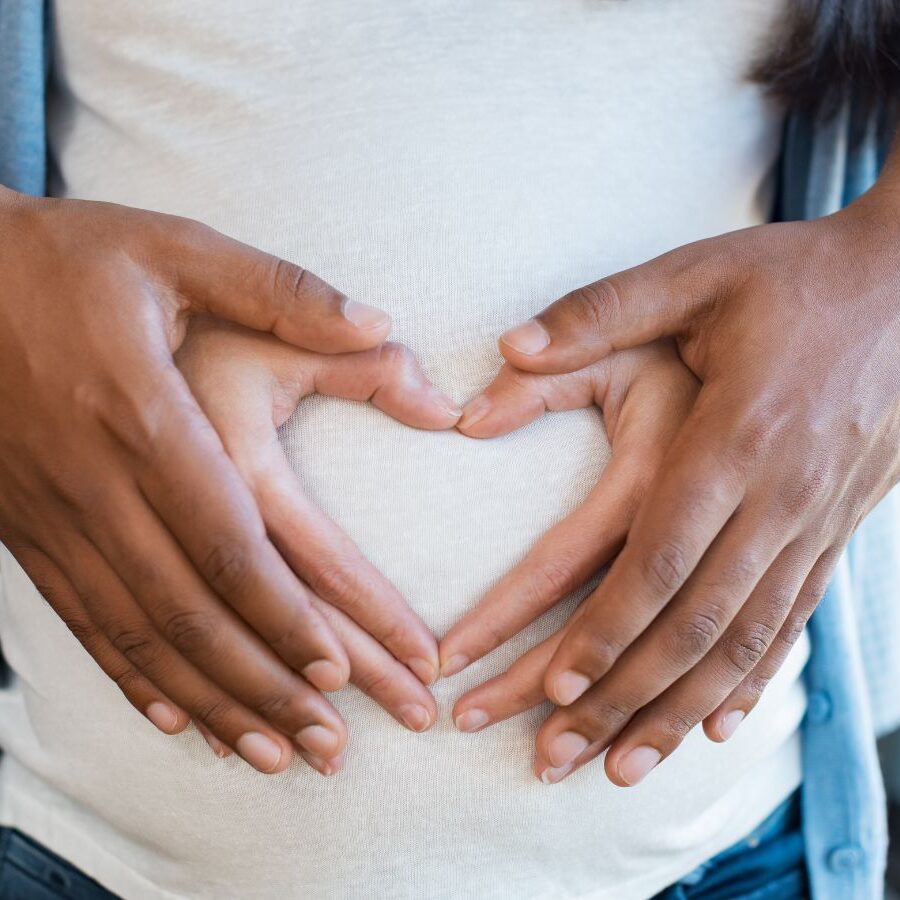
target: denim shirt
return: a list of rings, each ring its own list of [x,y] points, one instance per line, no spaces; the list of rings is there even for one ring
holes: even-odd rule
[[[808,625],[813,651],[806,669],[808,708],[803,727],[804,781],[802,793],[804,829],[813,893],[820,900],[876,900],[883,896],[883,873],[887,843],[883,791],[875,744],[876,736],[900,725],[900,490],[895,489],[861,525],[839,563],[829,590]],[[822,123],[793,114],[786,123],[781,159],[778,219],[813,218],[836,211],[874,183],[886,153],[889,124],[877,115],[861,117],[851,101],[837,117]],[[45,117],[45,92],[50,53],[46,0],[0,0],[0,184],[38,196],[45,192],[47,165]]]

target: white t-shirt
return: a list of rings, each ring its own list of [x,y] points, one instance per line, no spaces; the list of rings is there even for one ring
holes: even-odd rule
[[[272,253],[300,262],[353,297],[383,307],[436,383],[461,402],[480,390],[499,368],[496,337],[567,290],[691,240],[762,222],[767,216],[782,116],[743,76],[780,9],[780,0],[219,0],[215,4],[175,0],[66,0],[55,7],[57,66],[51,135],[59,195],[98,198],[192,216]],[[698,731],[636,789],[616,789],[596,761],[556,787],[541,785],[531,772],[534,732],[549,710],[543,707],[472,736],[456,732],[447,715],[455,697],[498,671],[564,622],[583,591],[463,674],[435,685],[442,720],[426,734],[410,734],[352,687],[334,697],[352,732],[344,772],[326,781],[300,761],[278,777],[258,775],[239,759],[217,760],[195,731],[165,738],[127,704],[7,556],[3,555],[2,645],[18,677],[0,704],[3,821],[25,830],[126,898],[341,898],[609,898],[646,898],[745,834],[800,783],[799,724],[806,702],[799,675],[808,649],[803,640],[756,710],[727,745],[712,744]],[[551,526],[584,498],[607,459],[608,445],[596,410],[550,415],[503,439],[479,442],[457,434],[416,432],[363,405],[313,397],[283,429],[283,442],[307,490],[396,585],[440,636]]]

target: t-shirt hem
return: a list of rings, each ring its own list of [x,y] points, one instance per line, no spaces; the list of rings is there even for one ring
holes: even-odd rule
[[[6,778],[0,804],[0,824],[21,831],[89,876],[114,893],[128,900],[189,900],[191,895],[173,893],[149,881],[52,812],[46,805],[13,785]],[[579,894],[560,893],[537,895],[531,900],[560,900],[561,896],[573,900],[646,900],[686,875],[715,855],[740,840],[769,815],[800,786],[802,778],[794,776],[783,783],[780,792],[766,794],[766,802],[746,816],[739,833],[723,848],[719,838],[699,846],[690,854],[678,854],[677,863],[669,867],[657,868],[639,877],[591,892]]]

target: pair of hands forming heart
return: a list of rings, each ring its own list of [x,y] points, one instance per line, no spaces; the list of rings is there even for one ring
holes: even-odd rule
[[[370,402],[405,425],[429,429],[456,428],[473,437],[495,437],[520,427],[548,410],[572,410],[596,404],[603,411],[613,452],[612,461],[584,506],[550,533],[461,626],[478,634],[500,635],[518,621],[521,627],[538,613],[537,605],[555,602],[599,571],[620,547],[642,494],[697,395],[697,381],[680,361],[673,344],[664,342],[615,354],[580,371],[563,376],[533,375],[505,366],[480,399],[470,404],[462,416],[428,383],[407,347],[389,343],[358,353],[327,355],[298,350],[266,334],[207,318],[195,320],[175,358],[192,391],[254,495],[268,532],[283,556],[314,593],[313,602],[343,642],[350,664],[350,680],[405,726],[418,732],[431,726],[437,717],[434,701],[425,686],[436,676],[437,645],[392,585],[369,564],[342,531],[304,497],[277,438],[276,428],[285,422],[302,398],[312,393]],[[299,753],[317,770],[328,775],[340,769],[340,743],[335,754],[325,757],[300,746]],[[532,672],[531,690],[540,690],[542,673],[531,654],[521,662]],[[198,726],[216,752],[228,753],[226,746],[206,726]],[[565,585],[558,579],[563,557],[577,567]],[[324,726],[343,737],[343,727],[331,710]],[[418,653],[415,676],[402,661]],[[461,728],[472,730],[472,712],[457,721]],[[495,721],[518,710],[494,708]],[[453,633],[456,645],[466,644],[458,627]],[[493,626],[485,633],[478,622],[485,617]],[[427,667],[429,640],[434,669]],[[521,601],[523,590],[533,608]],[[487,652],[489,645],[469,651]]]
[[[607,748],[606,772],[620,786],[638,782],[702,720],[711,738],[726,740],[756,701],[819,601],[839,554],[864,516],[900,479],[900,238],[898,150],[875,188],[839,214],[811,222],[767,225],[693,244],[574,292],[500,340],[509,367],[461,413],[426,381],[405,349],[385,344],[388,316],[349,300],[307,272],[186,220],[107,204],[35,199],[0,190],[0,537],[82,644],[137,708],[167,734],[198,721],[218,753],[233,748],[260,772],[282,771],[296,749],[321,773],[337,770],[346,739],[343,722],[322,693],[353,680],[413,731],[430,727],[436,712],[426,684],[479,658],[584,581],[622,547],[608,575],[560,634],[526,654],[506,673],[459,699],[453,713],[459,728],[474,731],[548,698],[559,705],[537,735],[536,774],[557,782]],[[606,417],[614,458],[583,507],[555,528],[438,645],[423,623],[343,535],[299,494],[277,445],[275,429],[304,394],[317,391],[373,401],[408,424],[485,437],[514,429],[544,411],[599,403]]]

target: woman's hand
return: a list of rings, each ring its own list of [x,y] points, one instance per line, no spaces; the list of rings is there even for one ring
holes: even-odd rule
[[[367,561],[349,538],[305,497],[278,440],[276,429],[291,415],[303,397],[315,393],[362,401],[367,400],[399,421],[417,428],[444,429],[459,418],[447,398],[429,384],[406,347],[389,343],[363,352],[329,355],[299,350],[271,336],[206,318],[194,320],[175,360],[255,499],[269,537],[294,571],[314,593],[311,601],[340,638],[350,661],[350,680],[410,730],[424,731],[436,720],[436,705],[422,682],[430,682],[436,673],[437,644],[433,636],[391,583]],[[287,736],[297,733],[300,718],[316,723],[321,697],[297,677],[291,707],[284,707],[282,729]],[[323,774],[332,774],[340,766],[339,751],[326,757],[303,745],[301,755]],[[218,741],[211,740],[214,751],[222,748]]]
[[[571,410],[595,404],[601,408],[612,451],[611,459],[588,498],[577,510],[546,533],[519,564],[446,634],[441,643],[442,672],[449,676],[495,648],[597,574],[622,546],[636,511],[671,442],[689,414],[700,386],[680,360],[672,343],[662,341],[649,346],[613,354],[573,374],[548,376],[522,372],[507,364],[486,391],[467,405],[457,428],[473,437],[494,437],[516,429],[549,410]],[[453,718],[460,730],[475,731],[546,701],[543,684],[545,668],[564,634],[581,616],[580,608],[565,628],[520,658],[507,672],[465,694],[454,706]],[[544,776],[547,765],[538,761],[537,775]]]
[[[300,672],[315,689],[333,690],[347,682],[350,664],[339,639],[270,541],[253,497],[172,360],[191,315],[208,312],[276,335],[294,345],[322,352],[358,351],[381,345],[391,326],[385,313],[354,303],[301,268],[233,241],[196,222],[103,203],[33,199],[0,187],[0,537],[85,647],[141,712],[168,734],[178,732],[194,716],[263,772],[285,767],[287,743],[273,744],[262,727],[291,706],[285,691],[288,670]],[[187,669],[200,679],[190,691],[179,689]],[[254,710],[252,720],[236,714],[237,697]],[[335,745],[344,739],[339,729],[331,735]]]
[[[900,162],[895,156],[880,185],[844,211],[813,222],[767,225],[692,244],[570,294],[501,339],[502,353],[516,367],[534,373],[574,372],[594,365],[612,351],[674,334],[683,360],[703,383],[696,405],[677,435],[639,509],[620,556],[552,654],[543,680],[547,696],[562,707],[542,727],[537,742],[539,765],[561,771],[611,744],[605,770],[620,785],[636,784],[704,718],[709,737],[726,740],[752,708],[822,596],[837,559],[858,524],[900,478]]]

